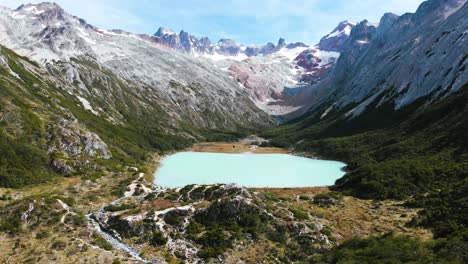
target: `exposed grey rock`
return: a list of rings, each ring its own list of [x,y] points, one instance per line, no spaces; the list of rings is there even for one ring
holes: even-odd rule
[[[105,237],[110,235],[116,239],[127,238],[128,247],[135,248],[143,244],[157,248],[163,247],[178,258],[191,263],[198,263],[203,255],[198,253],[213,245],[203,242],[215,235],[211,233],[214,227],[221,228],[224,235],[217,243],[228,243],[222,245],[227,250],[240,250],[248,244],[264,240],[279,243],[284,243],[288,242],[288,246],[294,246],[297,251],[307,250],[307,252],[324,249],[333,244],[323,230],[326,228],[320,219],[314,216],[298,217],[283,204],[266,193],[260,192],[249,192],[245,189],[234,185],[220,185],[206,186],[190,185],[180,189],[158,189],[142,197],[129,197],[121,198],[93,213],[91,217],[105,233]],[[221,263],[227,256],[221,253],[218,258]],[[165,206],[162,208],[156,204],[168,204],[175,204],[170,207]],[[293,261],[295,256],[288,256]]]
[[[48,130],[49,134],[48,137],[49,153],[55,152],[56,153],[60,153],[67,156],[84,155],[106,159],[110,159],[112,156],[106,145],[97,134],[90,132],[79,126],[79,124],[75,121],[71,121],[61,118],[58,119],[58,120],[49,126]]]
[[[348,40],[352,29],[355,25],[355,23],[347,21],[341,21],[338,25],[333,31],[322,38],[319,43],[318,46],[321,50],[341,52]]]
[[[193,43],[194,38],[184,32],[176,35],[165,29],[159,29],[155,36],[139,35],[119,30],[105,31],[89,25],[83,20],[68,14],[53,4],[23,6],[16,10],[0,7],[0,42],[18,53],[38,61],[59,79],[65,74],[68,83],[63,83],[60,87],[89,101],[95,112],[99,114],[98,105],[103,104],[108,108],[109,121],[116,124],[126,122],[119,111],[122,106],[127,110],[131,107],[138,108],[136,113],[141,115],[149,109],[153,111],[162,111],[158,107],[170,116],[170,126],[165,126],[166,132],[172,133],[182,120],[190,122],[196,128],[237,129],[239,125],[251,127],[272,122],[270,118],[254,105],[244,90],[221,69],[208,62],[196,59],[193,55],[182,53],[168,48],[160,43],[163,39],[182,49],[202,49],[197,43]],[[209,39],[203,38],[200,43],[210,46]]]
[[[393,26],[393,25],[398,19],[400,17],[392,13],[387,13],[383,15],[379,23],[379,25],[377,29],[377,33],[379,34],[383,34],[386,31]]]
[[[290,43],[286,45],[286,48],[291,49],[293,49],[299,47],[308,47],[307,45],[301,42],[298,42],[294,43]]]
[[[217,52],[223,55],[233,56],[237,56],[241,51],[241,46],[237,44],[234,40],[228,39],[220,39],[218,43]]]
[[[310,91],[308,105],[303,110],[311,107],[311,112],[319,106],[324,107],[321,112],[333,105],[332,113],[338,111],[352,104],[356,106],[347,113],[345,117],[355,117],[366,111],[371,103],[373,107],[388,106],[398,109],[410,104],[416,100],[425,97],[425,106],[439,100],[461,88],[468,80],[466,69],[468,50],[466,39],[468,27],[468,21],[466,17],[468,6],[465,0],[431,0],[423,3],[414,14],[407,13],[399,17],[389,14],[384,15],[379,26],[375,26],[366,21],[362,21],[352,29],[350,37],[341,53],[333,72],[322,82],[314,86]]]
[[[67,160],[58,158],[59,159],[54,159],[52,162],[52,166],[56,172],[57,172],[62,175],[70,175],[73,171],[73,167],[70,165],[69,165]]]

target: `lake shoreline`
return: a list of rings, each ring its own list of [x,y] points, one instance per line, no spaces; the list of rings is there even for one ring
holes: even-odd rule
[[[164,157],[160,162],[162,166],[155,172],[155,184],[163,187],[172,188],[182,187],[186,185],[195,184],[203,185],[236,183],[247,188],[286,188],[319,187],[330,186],[334,184],[335,180],[343,175],[341,168],[346,165],[338,161],[312,159],[290,154],[288,150],[277,148],[264,148],[249,144],[220,142],[214,143],[198,143],[187,150]]]
[[[202,143],[197,143],[183,151],[202,152],[220,153],[237,154],[235,153],[241,154],[245,153],[264,154],[291,154],[289,150],[287,149],[275,147],[263,147],[256,145],[252,145],[248,143],[244,142],[200,142]]]
[[[264,147],[252,144],[252,142],[244,140],[233,142],[202,142],[196,143],[191,146],[181,150],[168,152],[163,155],[157,155],[153,159],[153,164],[149,179],[152,183],[156,185],[156,173],[161,167],[161,160],[171,155],[184,152],[214,153],[227,154],[245,154],[249,153],[256,154],[287,154],[295,156],[317,160],[323,160],[319,156],[306,152],[298,152],[291,149],[276,147]],[[329,187],[334,185],[329,185],[325,186],[295,187],[245,187],[246,189],[255,190],[266,190],[282,192],[301,191],[323,192],[330,191]]]

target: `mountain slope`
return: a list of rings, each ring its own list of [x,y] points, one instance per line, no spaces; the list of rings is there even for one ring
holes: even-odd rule
[[[240,126],[233,130],[225,129],[208,130],[197,121],[198,115],[191,119],[178,121],[172,114],[164,109],[165,105],[153,104],[150,92],[144,90],[138,91],[108,71],[89,61],[81,61],[74,59],[69,62],[57,62],[44,68],[35,62],[21,56],[2,46],[0,54],[0,89],[2,94],[0,110],[0,142],[2,157],[0,164],[0,185],[4,187],[19,187],[30,184],[48,181],[58,175],[73,176],[78,175],[86,179],[100,177],[104,172],[117,170],[124,164],[134,163],[139,164],[146,162],[152,153],[184,148],[196,140],[230,140],[249,132],[251,128]],[[205,112],[201,114],[207,119],[206,126],[217,126],[226,122],[226,118]],[[72,78],[74,86],[70,87],[67,71],[70,64],[80,72],[80,82]],[[80,84],[94,87],[91,94],[80,95]],[[174,83],[180,90],[185,86]]]
[[[161,28],[153,35],[135,34],[118,30],[103,30],[87,24],[85,20],[68,14],[59,5],[48,3],[23,5],[14,10],[2,7],[0,11],[0,43],[22,55],[29,57],[51,68],[59,66],[58,71],[66,70],[67,78],[71,84],[79,86],[79,95],[89,101],[102,100],[102,95],[96,97],[92,85],[83,83],[81,79],[92,81],[97,76],[85,76],[91,72],[77,65],[77,61],[88,61],[110,72],[137,91],[144,90],[150,95],[146,99],[153,99],[151,104],[159,104],[177,120],[193,120],[195,126],[222,129],[226,128],[233,129],[239,125],[251,126],[255,124],[267,124],[272,121],[259,108],[280,122],[296,116],[295,111],[302,113],[309,99],[302,94],[310,92],[312,86],[320,82],[330,74],[355,24],[346,21],[342,22],[315,47],[310,47],[302,43],[288,43],[283,39],[279,39],[277,45],[271,43],[261,46],[246,46],[229,39],[223,39],[214,44],[207,37],[198,38],[183,31],[176,33],[169,29]],[[219,120],[215,123],[207,124],[199,112],[207,112],[211,115],[226,117],[225,121]],[[179,83],[186,88],[177,89],[175,83]]]
[[[29,184],[47,181],[59,174],[66,175],[79,175],[83,177],[91,177],[98,176],[101,170],[113,169],[115,165],[127,159],[136,160],[145,160],[150,148],[164,150],[182,146],[188,143],[188,139],[168,134],[154,128],[148,130],[152,131],[152,139],[147,138],[144,127],[140,128],[140,135],[134,130],[122,124],[114,124],[88,110],[83,109],[83,102],[88,102],[65,93],[58,87],[67,81],[53,77],[37,64],[24,57],[20,57],[12,51],[2,47],[0,55],[2,72],[0,85],[2,94],[0,112],[0,136],[2,151],[0,182],[1,186],[8,187],[18,187]],[[163,118],[168,118],[165,114],[158,113],[154,115]]]
[[[179,52],[192,55],[203,61],[211,63],[224,71],[231,77],[238,81],[239,85],[248,92],[253,102],[261,109],[278,120],[289,119],[288,114],[302,108],[305,103],[301,98],[301,93],[312,85],[321,81],[331,72],[340,53],[349,37],[351,29],[356,25],[347,21],[343,21],[329,34],[322,39],[320,43],[313,47],[300,43],[288,43],[280,37],[277,44],[269,43],[259,46],[254,45],[248,46],[240,44],[230,39],[222,39],[215,43],[211,42],[207,37],[198,38],[183,31],[177,33],[170,29],[164,28],[159,28],[154,37],[157,42]]]
[[[99,102],[101,109],[110,108],[110,112],[118,112],[114,105],[116,94],[122,94],[123,88],[128,91],[127,95],[132,94],[130,98],[119,98],[119,103],[124,105],[132,102],[136,105],[148,107],[159,107],[170,115],[175,121],[190,120],[193,126],[201,128],[236,130],[239,126],[269,125],[270,119],[252,103],[243,89],[233,80],[219,69],[208,63],[196,60],[192,57],[172,50],[160,45],[150,36],[133,34],[117,30],[111,31],[100,30],[88,24],[83,20],[68,14],[56,4],[42,3],[42,4],[22,6],[15,10],[4,8],[0,10],[0,27],[1,33],[0,43],[22,55],[32,58],[48,68],[50,73],[59,78],[65,73],[67,82],[63,87],[65,91],[78,95],[90,102],[91,107]],[[98,114],[106,114],[95,106],[94,111]],[[106,95],[114,96],[109,104]],[[116,113],[112,118],[119,122],[119,117]],[[204,116],[212,116],[211,122]]]
[[[313,89],[316,93],[324,96],[309,95],[309,110],[316,112],[320,106],[320,111],[330,113],[348,109],[347,115],[353,117],[359,116],[372,103],[376,109],[381,106],[391,105],[397,110],[425,96],[429,96],[429,102],[436,101],[460,89],[468,79],[465,68],[468,51],[466,47],[466,30],[468,26],[468,22],[465,15],[468,8],[465,0],[457,0],[445,1],[434,0],[423,2],[415,14],[406,14],[400,17],[390,14],[383,15],[378,28],[366,21],[361,22],[351,30],[351,35],[343,49],[332,74],[320,84],[316,85]]]
[[[434,228],[436,237],[464,237],[466,226],[466,187],[468,172],[467,146],[468,76],[466,69],[468,49],[466,43],[468,24],[465,16],[468,6],[465,1],[451,1],[432,0],[423,3],[415,14],[406,14],[399,18],[386,14],[377,28],[365,21],[355,26],[351,32],[351,38],[342,53],[332,74],[318,89],[323,89],[321,94],[311,97],[314,104],[304,116],[267,134],[273,138],[272,144],[293,147],[297,151],[312,152],[325,157],[346,161],[347,165],[347,174],[336,182],[334,189],[359,197],[374,199],[411,199],[409,204],[425,207],[420,217],[414,220],[414,224]]]

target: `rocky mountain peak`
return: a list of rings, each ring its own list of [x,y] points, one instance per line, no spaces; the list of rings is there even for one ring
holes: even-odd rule
[[[218,42],[218,47],[217,52],[218,52],[223,55],[233,56],[237,56],[240,52],[241,50],[241,46],[231,39],[220,39]]]
[[[330,33],[323,37],[320,41],[318,45],[321,50],[330,51],[340,52],[345,44],[349,38],[351,31],[356,24],[352,22],[346,20],[339,23],[337,27]]]
[[[361,44],[365,44],[369,43],[372,38],[373,35],[376,31],[376,26],[371,23],[370,24],[368,20],[364,20],[359,23],[351,30],[350,37],[353,41],[361,45]]]
[[[286,42],[284,38],[280,38],[278,41],[278,43],[276,48],[279,49],[285,46],[286,46]]]
[[[65,18],[65,12],[58,4],[54,3],[46,2],[42,2],[44,3],[22,5],[18,7],[18,8],[14,10],[14,14],[21,14],[29,17],[33,17],[38,18],[42,21],[53,21],[58,20],[63,21]]]
[[[291,50],[291,49],[308,47],[309,46],[301,42],[291,43],[288,44],[284,38],[279,38],[276,45],[270,42],[264,45],[252,45],[248,46],[238,43],[234,40],[225,38],[220,40],[216,43],[214,43],[207,37],[198,38],[183,30],[178,33],[168,28],[160,27],[154,35],[155,42],[168,46],[176,50],[188,53],[211,56],[215,55],[230,56],[238,56],[239,54],[243,57],[252,57],[262,55],[268,55],[279,51],[285,48]]]
[[[272,43],[270,42],[268,43],[261,48],[260,53],[264,55],[269,54],[275,51],[276,50],[276,46]]]
[[[22,11],[36,13],[40,13],[54,10],[64,12],[64,11],[58,4],[49,2],[41,2],[43,3],[35,4],[31,4],[21,5],[14,11]]]
[[[301,42],[297,42],[293,43],[290,43],[286,45],[286,48],[291,49],[297,48],[300,47],[309,47],[309,46]]]
[[[412,18],[415,24],[421,24],[431,20],[441,19],[445,19],[452,14],[459,10],[462,6],[466,4],[466,0],[429,0],[424,2],[420,5],[415,13]]]
[[[391,13],[385,13],[380,20],[379,24],[378,29],[379,32],[383,32],[385,31],[393,25],[399,18],[399,16],[395,14]]]
[[[170,29],[162,27],[159,27],[159,29],[157,31],[154,35],[160,37],[167,35],[176,35],[178,34],[174,31]]]
[[[237,44],[234,40],[230,39],[221,39],[218,41],[218,45],[225,46],[236,46]]]

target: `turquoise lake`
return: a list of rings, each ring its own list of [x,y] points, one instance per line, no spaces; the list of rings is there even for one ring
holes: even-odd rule
[[[326,186],[333,185],[336,180],[342,177],[345,173],[342,169],[346,164],[340,162],[334,161],[312,159],[286,154],[254,154],[250,153],[238,154],[211,153],[199,152],[181,152],[166,157],[161,160],[161,165],[155,173],[155,183],[158,185],[171,188],[180,187],[191,184],[216,184],[220,183],[225,184],[233,183],[247,187],[307,187]]]

